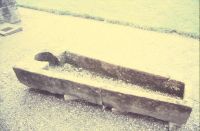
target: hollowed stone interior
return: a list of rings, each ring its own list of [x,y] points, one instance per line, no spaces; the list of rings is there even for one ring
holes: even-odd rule
[[[112,88],[120,88],[123,90],[134,90],[134,92],[141,93],[148,93],[154,95],[159,95],[173,97],[177,99],[181,99],[181,98],[174,95],[163,92],[153,90],[149,87],[140,86],[138,85],[129,83],[125,81],[119,79],[115,79],[109,76],[87,70],[67,63],[62,66],[55,67],[49,66],[46,67],[45,70],[52,71],[56,73],[60,73],[73,80],[77,81],[81,83],[85,83],[92,86],[101,88],[102,87],[106,87],[108,90]]]
[[[164,77],[144,72],[111,64],[106,62],[79,55],[68,52],[64,52],[59,57],[59,58],[61,62],[61,66],[58,66],[54,67],[50,66],[46,67],[46,70],[49,70],[65,74],[69,76],[69,77],[73,77],[80,80],[81,81],[86,81],[97,86],[105,86],[115,88],[115,86],[119,87],[128,88],[134,90],[139,90],[143,92],[150,92],[154,94],[159,94],[172,97],[175,97],[179,99],[183,99],[184,93],[184,83],[179,81],[169,79],[169,78]]]

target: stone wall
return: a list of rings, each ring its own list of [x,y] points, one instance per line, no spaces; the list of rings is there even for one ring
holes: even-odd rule
[[[16,23],[20,22],[19,14],[18,14],[16,5],[16,1],[14,0],[0,0],[0,24],[5,23],[5,22],[8,23]]]

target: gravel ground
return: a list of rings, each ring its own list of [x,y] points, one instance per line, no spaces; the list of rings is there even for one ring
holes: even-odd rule
[[[16,34],[5,37],[0,37],[0,123],[0,130],[7,131],[23,131],[30,130],[37,131],[50,130],[63,131],[76,130],[121,131],[138,130],[142,131],[151,130],[167,130],[167,123],[156,119],[135,114],[129,115],[118,115],[108,111],[102,111],[100,107],[83,101],[64,101],[62,97],[53,95],[35,90],[32,90],[21,84],[17,80],[12,68],[18,61],[22,61],[26,57],[32,57],[41,50],[49,50],[57,53],[66,49],[85,55],[87,55],[113,63],[157,74],[168,76],[174,79],[180,80],[186,82],[186,89],[189,95],[185,95],[193,104],[193,111],[187,123],[180,128],[181,131],[199,131],[199,45],[199,41],[171,34],[163,34],[110,24],[66,16],[57,16],[52,14],[20,8],[19,10],[22,18],[24,31]]]

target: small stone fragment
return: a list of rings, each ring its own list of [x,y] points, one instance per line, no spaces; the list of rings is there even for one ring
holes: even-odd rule
[[[180,125],[178,125],[175,123],[169,122],[169,125],[168,130],[171,131],[177,131],[180,127]]]
[[[64,100],[67,101],[78,100],[79,98],[74,96],[68,95],[65,94],[64,96]]]

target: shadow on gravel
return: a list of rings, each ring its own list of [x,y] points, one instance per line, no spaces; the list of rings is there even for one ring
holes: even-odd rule
[[[120,115],[118,116],[122,115],[135,119],[141,120],[141,119],[147,122],[153,122],[157,123],[161,125],[166,125],[169,123],[152,117],[140,115],[140,114],[131,113],[115,112],[113,113],[116,115]],[[101,106],[96,104],[90,103],[84,100],[78,99],[74,100],[70,100],[70,102],[80,103],[85,106],[89,106],[96,109],[102,109],[102,112],[103,111],[112,112],[111,107],[107,107],[104,109],[101,108],[103,107]],[[59,99],[64,99],[64,96],[59,94],[53,94],[46,91],[41,90],[32,88],[31,88],[27,90],[29,91],[27,92],[31,93],[35,93],[47,96],[53,96]],[[66,102],[68,102],[67,100]]]
[[[64,96],[59,94],[53,94],[46,91],[41,90],[32,88],[28,89],[28,92],[31,93],[37,93],[47,96],[55,96],[55,97],[60,99],[64,99]]]

